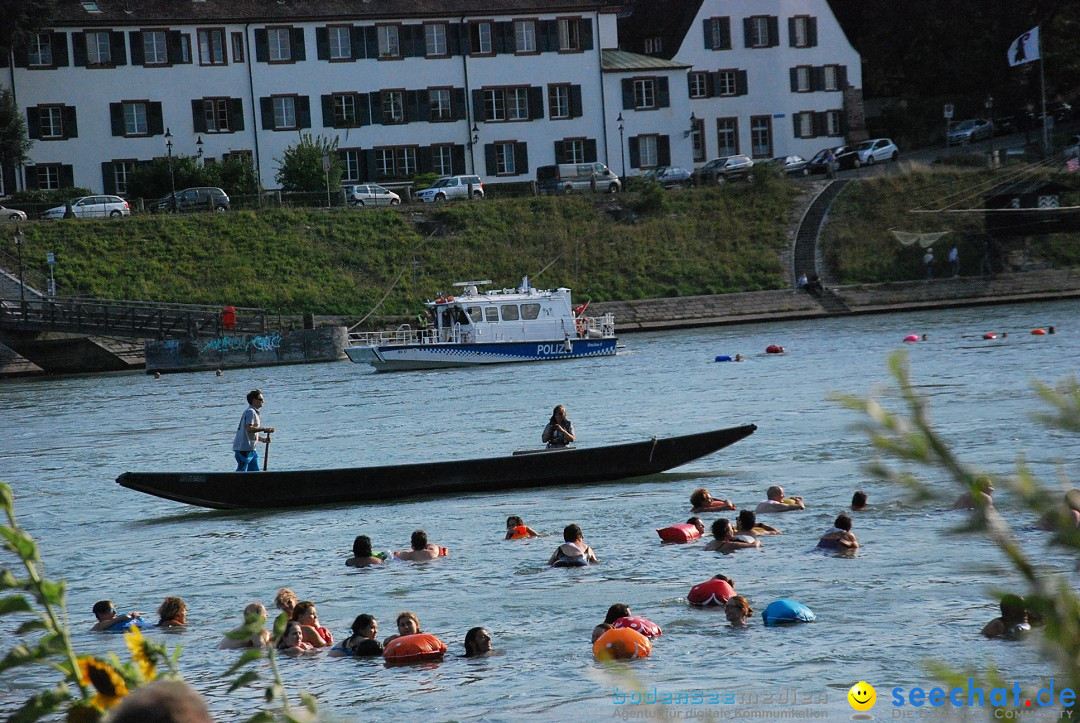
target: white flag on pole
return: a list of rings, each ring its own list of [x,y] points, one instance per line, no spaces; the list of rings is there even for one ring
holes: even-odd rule
[[[1040,52],[1039,29],[1037,25],[1036,27],[1018,37],[1010,46],[1007,53],[1007,58],[1010,66],[1015,66],[1040,59]]]

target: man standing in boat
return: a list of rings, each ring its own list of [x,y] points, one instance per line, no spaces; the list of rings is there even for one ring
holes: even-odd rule
[[[547,448],[563,448],[575,441],[572,423],[567,419],[565,406],[560,404],[555,407],[549,422],[545,427],[542,434],[542,442],[547,443]]]
[[[262,427],[259,411],[265,402],[263,393],[258,388],[249,392],[247,396],[248,406],[242,416],[234,438],[233,449],[238,466],[236,471],[259,471],[259,463],[256,444],[269,442],[269,437],[259,437],[257,433],[262,432],[269,434],[275,433],[274,427]]]

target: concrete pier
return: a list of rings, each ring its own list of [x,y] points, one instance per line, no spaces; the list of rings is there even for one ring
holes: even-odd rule
[[[348,336],[346,327],[320,327],[313,329],[291,330],[267,333],[190,339],[178,339],[147,342],[145,346],[146,373],[194,371],[272,365],[336,361],[345,358],[344,351]]]

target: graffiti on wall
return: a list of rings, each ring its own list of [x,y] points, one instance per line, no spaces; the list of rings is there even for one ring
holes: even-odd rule
[[[232,352],[246,352],[250,349],[263,352],[272,352],[281,347],[281,334],[274,333],[249,337],[240,337],[226,336],[209,340],[204,345],[201,352],[227,353]]]

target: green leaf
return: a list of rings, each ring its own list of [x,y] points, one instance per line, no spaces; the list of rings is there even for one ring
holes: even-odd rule
[[[11,488],[7,483],[0,482],[0,508],[2,508],[9,513],[13,513],[14,507],[14,500]]]
[[[21,588],[22,584],[15,576],[12,572],[6,569],[0,569],[0,589],[12,589]]]
[[[275,642],[280,639],[284,632],[288,622],[288,616],[283,612],[275,619],[273,631],[273,635]]]
[[[27,599],[24,595],[13,595],[0,599],[0,615],[16,613],[26,613],[33,612],[33,608]]]
[[[41,618],[24,622],[16,629],[15,634],[18,635],[24,635],[35,630],[52,630],[52,622],[46,617]]]
[[[263,651],[259,648],[253,648],[245,651],[240,657],[224,674],[226,677],[232,675],[245,665],[255,660],[263,658]]]
[[[230,693],[244,686],[251,684],[259,679],[258,673],[254,671],[246,671],[232,682],[227,692]]]
[[[274,723],[275,719],[273,715],[266,711],[260,711],[247,720],[247,723]]]
[[[40,692],[29,699],[13,714],[7,719],[9,723],[30,723],[55,712],[72,697],[65,684],[61,684],[52,689]]]
[[[59,581],[41,580],[40,593],[34,595],[42,605],[46,603],[51,605],[60,607],[64,605],[64,600],[66,589],[66,584],[63,580]]]
[[[4,658],[0,662],[0,672],[23,665],[35,663],[45,656],[40,653],[40,649],[35,649],[33,652],[27,645],[19,644],[12,647]]]
[[[25,561],[39,561],[37,547],[32,537],[27,533],[21,530],[7,526],[0,526],[0,537],[5,538],[5,547],[13,552]]]
[[[307,709],[313,714],[317,714],[317,700],[313,695],[305,691],[300,691],[300,697],[302,702]]]

